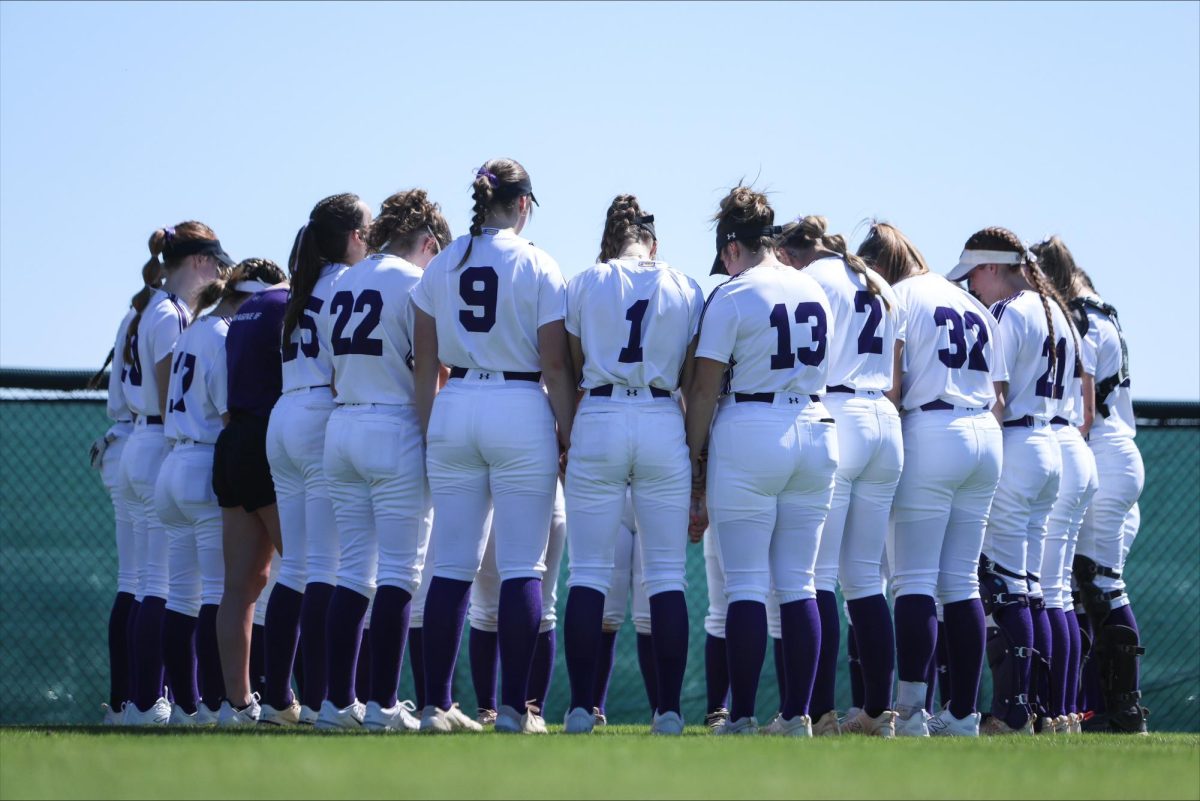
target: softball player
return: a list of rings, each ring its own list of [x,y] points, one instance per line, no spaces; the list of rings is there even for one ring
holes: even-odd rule
[[[159,472],[154,503],[168,540],[169,586],[163,632],[165,664],[174,702],[169,723],[183,725],[216,723],[220,701],[208,707],[200,703],[197,684],[197,658],[205,667],[200,673],[206,677],[221,673],[219,655],[213,648],[215,638],[197,636],[198,615],[203,605],[219,605],[224,579],[220,513],[212,487],[213,448],[227,416],[227,404],[225,339],[230,319],[247,298],[284,279],[283,271],[270,260],[254,259],[241,262],[228,276],[204,287],[196,302],[196,308],[215,308],[184,331],[175,343],[163,430],[171,448]]]
[[[886,394],[892,387],[901,322],[897,301],[890,288],[856,256],[848,254],[843,236],[827,234],[824,217],[808,216],[784,227],[780,240],[779,260],[809,275],[826,291],[840,337],[829,342],[829,380],[824,403],[836,423],[839,459],[830,514],[823,529],[816,564],[817,601],[822,624],[821,649],[812,704],[813,727],[836,733],[839,728],[834,703],[835,678],[839,651],[840,620],[834,585],[839,579],[856,637],[866,696],[862,711],[846,723],[848,731],[886,737],[895,735],[891,693],[894,675],[894,640],[891,613],[879,583],[879,557],[884,548],[890,510],[903,465],[900,413]]]
[[[1128,553],[1140,523],[1137,502],[1144,485],[1144,464],[1134,440],[1136,425],[1132,407],[1128,351],[1115,308],[1101,300],[1082,270],[1077,271],[1084,290],[1072,302],[1072,308],[1084,331],[1084,339],[1096,350],[1095,421],[1087,437],[1102,481],[1084,517],[1074,560],[1073,575],[1091,634],[1092,654],[1102,689],[1103,713],[1090,718],[1088,729],[1130,733],[1145,733],[1147,712],[1140,702],[1138,662],[1144,651],[1122,574]]]
[[[325,198],[316,204],[297,236],[290,261],[291,288],[284,320],[282,356],[284,392],[272,411],[267,436],[267,452],[278,501],[280,523],[284,544],[279,575],[268,606],[266,655],[267,679],[263,719],[283,724],[314,721],[327,695],[327,670],[338,657],[352,659],[357,653],[361,628],[350,629],[327,617],[335,592],[339,545],[324,469],[326,425],[335,405],[332,387],[332,352],[319,341],[319,321],[329,313],[334,283],[343,272],[366,256],[371,210],[354,194],[346,193]],[[300,699],[304,709],[297,707],[289,684],[301,631],[304,637],[305,698]],[[352,619],[353,609],[343,610]]]
[[[149,241],[152,263],[162,257],[163,287],[154,291],[144,311],[129,321],[124,354],[129,369],[122,385],[136,419],[120,463],[121,496],[133,511],[140,603],[133,631],[134,673],[133,703],[125,707],[125,725],[165,725],[172,709],[164,695],[162,637],[165,606],[168,591],[167,538],[154,506],[154,487],[168,447],[162,424],[175,341],[191,321],[195,299],[201,288],[232,263],[210,228],[193,220],[155,231]]]
[[[1051,422],[1059,443],[1062,461],[1062,477],[1058,497],[1051,510],[1041,577],[1047,615],[1053,639],[1049,697],[1055,733],[1073,733],[1079,730],[1079,718],[1075,703],[1080,657],[1077,647],[1078,634],[1072,637],[1071,622],[1075,620],[1071,595],[1071,570],[1083,517],[1098,487],[1096,460],[1083,437],[1094,421],[1096,356],[1094,342],[1076,336],[1080,360],[1064,394],[1062,410]],[[1061,239],[1055,235],[1032,249],[1043,272],[1061,298],[1071,302],[1079,293],[1074,259]]]
[[[1035,637],[1035,614],[1043,621],[1040,576],[1048,516],[1057,496],[1061,477],[1061,450],[1049,422],[1061,411],[1067,379],[1077,360],[1071,325],[1031,254],[1014,234],[1004,228],[988,228],[974,234],[966,243],[960,262],[947,276],[952,281],[967,280],[973,294],[992,307],[995,358],[991,363],[997,401],[993,411],[1003,426],[1003,467],[988,519],[978,570],[984,605],[993,622],[988,631],[987,654],[993,680],[993,714],[981,729],[988,734],[1033,733],[1034,714],[1030,699],[1033,648],[1040,643],[1040,656],[1050,657],[1048,636]]]
[[[903,416],[904,467],[893,505],[893,523],[887,539],[887,555],[892,574],[899,686],[895,723],[897,735],[926,736],[931,732],[926,710],[927,678],[934,658],[937,621],[935,598],[943,605],[952,683],[951,705],[938,716],[949,725],[933,726],[937,734],[977,735],[979,716],[975,710],[984,646],[984,624],[976,571],[987,515],[999,476],[1002,456],[1000,427],[988,408],[995,399],[990,370],[994,338],[987,308],[941,276],[930,273],[921,254],[897,228],[885,223],[875,223],[856,253],[891,285],[903,318],[900,377],[897,383]]]
[[[633,195],[618,195],[609,206],[598,263],[572,279],[567,290],[567,325],[574,363],[585,394],[576,416],[566,482],[570,574],[566,618],[566,654],[572,696],[564,727],[566,733],[590,733],[594,723],[595,668],[601,643],[605,596],[610,588],[618,532],[628,485],[642,530],[638,542],[650,604],[658,708],[653,712],[652,733],[677,735],[683,732],[680,697],[687,655],[685,552],[691,489],[682,411],[670,394],[688,381],[683,365],[690,363],[704,298],[697,283],[657,259],[657,244],[653,215],[645,214]]]
[[[430,530],[425,525],[431,505],[425,474],[423,442],[413,403],[411,289],[417,284],[426,265],[450,240],[448,224],[424,190],[416,189],[389,196],[371,227],[367,243],[377,253],[355,264],[332,283],[325,311],[317,318],[321,349],[331,354],[337,406],[329,418],[324,446],[324,471],[341,541],[336,588],[330,606],[329,692],[315,725],[319,728],[363,728],[374,731],[416,730],[420,723],[400,704],[396,694],[407,635],[411,601],[420,585]],[[369,662],[370,692],[364,709],[355,696],[355,672],[367,607],[373,596]]]
[[[756,733],[755,698],[767,640],[766,600],[773,590],[780,604],[786,691],[778,733],[791,736],[812,736],[808,711],[820,641],[814,571],[821,530],[830,509],[838,452],[834,423],[817,394],[827,386],[829,344],[837,334],[829,302],[820,286],[811,278],[780,263],[772,253],[774,213],[763,195],[739,185],[722,201],[717,220],[717,256],[713,270],[733,276],[711,294],[704,312],[685,418],[695,484],[707,483],[707,511],[714,525],[726,579],[727,615],[726,633],[731,689],[730,721],[717,731],[721,734]],[[718,392],[728,369],[728,390],[712,423]],[[711,466],[703,457],[711,423]]]
[[[485,543],[489,500],[494,505],[497,567],[502,580],[498,619],[502,688],[496,730],[533,733],[545,730],[525,708],[527,684],[542,616],[540,559],[547,545],[560,450],[569,447],[574,396],[563,317],[565,285],[555,260],[520,236],[535,201],[527,172],[516,161],[495,158],[479,169],[473,184],[474,214],[469,236],[460,237],[430,263],[415,290],[415,373],[417,408],[427,437],[427,470],[433,496],[435,561],[426,603],[424,637],[427,706],[423,712],[421,731],[452,731],[450,687],[471,583],[480,565]],[[438,362],[451,366],[450,380],[437,392]]]

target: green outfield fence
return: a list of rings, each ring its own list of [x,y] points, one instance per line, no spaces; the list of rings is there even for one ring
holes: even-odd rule
[[[78,724],[99,722],[108,687],[107,618],[115,586],[115,550],[110,502],[97,473],[88,467],[89,443],[107,429],[103,392],[84,390],[87,372],[0,369],[0,724]],[[1200,402],[1135,402],[1139,423],[1137,441],[1146,463],[1146,487],[1141,499],[1142,527],[1128,560],[1127,580],[1147,651],[1142,663],[1144,702],[1152,711],[1152,729],[1200,732]],[[688,547],[688,591],[691,633],[683,712],[689,721],[700,722],[704,711],[703,618],[707,603],[702,552],[699,545]],[[637,664],[632,623],[627,621],[618,638],[618,654],[608,704],[609,720],[626,723],[648,721],[648,708]],[[561,719],[569,696],[561,646],[546,715],[553,722]],[[775,710],[778,695],[772,661],[768,656],[760,692],[759,717],[764,720]],[[455,693],[467,709],[475,706],[463,651]],[[840,710],[850,705],[844,658],[836,692]],[[400,696],[412,698],[411,674],[405,666]],[[565,600],[565,559],[560,581],[559,620]]]

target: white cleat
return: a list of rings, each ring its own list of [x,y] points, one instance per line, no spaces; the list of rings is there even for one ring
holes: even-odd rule
[[[759,730],[760,734],[771,736],[805,737],[812,738],[813,732],[811,718],[806,715],[798,715],[788,719],[783,718],[779,713],[767,726]]]
[[[714,732],[725,724],[729,719],[729,713],[726,708],[721,707],[705,715],[705,726],[712,732]]]
[[[836,711],[832,710],[825,713],[816,721],[812,724],[813,736],[837,736],[843,733],[842,728],[842,723],[838,716]]]
[[[299,725],[300,715],[300,705],[294,698],[290,705],[281,709],[277,709],[268,704],[260,704],[259,724],[287,727]]]
[[[494,726],[495,732],[506,733],[521,733],[522,729],[522,715],[516,711],[513,707],[506,705],[500,705],[497,710],[497,716]]]
[[[172,705],[168,725],[173,726],[194,726],[198,725],[198,711],[190,714],[186,713],[179,705]]]
[[[524,734],[548,734],[548,729],[544,717],[540,715],[540,708],[531,704],[527,704],[527,708],[521,719],[521,732]]]
[[[653,717],[651,729],[651,734],[658,735],[677,736],[682,734],[684,729],[684,721],[679,713],[673,711],[660,714],[656,712]]]
[[[256,693],[251,696],[250,704],[242,710],[235,709],[228,700],[223,701],[218,716],[217,727],[232,727],[253,726],[257,724],[261,710],[259,703],[259,697]]]
[[[116,726],[123,725],[123,707],[119,710],[115,710],[106,703],[102,703],[101,707],[104,713],[102,725],[109,726]]]
[[[901,737],[930,737],[928,723],[932,716],[922,708],[911,711],[908,717],[903,717],[903,712],[894,720],[895,734]]]
[[[496,709],[478,708],[475,720],[482,726],[489,726],[494,725],[497,715]]]
[[[298,724],[302,726],[314,726],[319,716],[319,712],[305,705],[301,705],[300,710]]]
[[[1081,713],[1068,713],[1069,720],[1068,729],[1068,734],[1081,734],[1082,730],[1081,726],[1083,717]]]
[[[322,704],[317,720],[314,725],[316,729],[327,730],[355,730],[362,727],[365,711],[365,706],[356,700],[346,707],[341,709],[337,708],[331,701],[325,700]]]
[[[420,723],[403,704],[407,703],[410,707],[414,707],[411,702],[398,702],[392,707],[385,709],[378,702],[371,701],[366,704],[362,725],[365,730],[376,732],[403,732],[414,731],[419,728]]]
[[[1015,729],[1011,727],[1002,719],[992,716],[982,723],[980,727],[980,734],[987,736],[1003,736],[1010,735],[1033,736],[1035,716],[1031,714],[1028,717],[1024,726]]]
[[[879,737],[887,739],[893,738],[896,734],[896,725],[897,713],[890,710],[883,711],[879,716],[872,718],[864,710],[860,710],[854,718],[846,720],[842,726],[842,731],[848,734],[854,734]],[[930,733],[932,724],[930,722]]]
[[[726,722],[721,726],[713,731],[715,735],[722,736],[734,736],[757,735],[759,730],[758,723],[754,717],[745,717],[735,720],[730,720]]]
[[[979,737],[980,713],[974,712],[961,719],[955,718],[947,706],[929,720],[927,724],[930,735],[935,737],[940,736]]]
[[[214,725],[217,723],[219,715],[219,707],[216,711],[210,709],[202,702],[197,705],[197,712],[196,721],[197,725],[205,726]]]
[[[568,711],[564,719],[564,727],[563,732],[566,734],[590,734],[593,730],[595,726],[595,718],[594,714],[581,707],[575,707]]]
[[[856,706],[852,706],[848,710],[845,716],[839,718],[839,724],[845,734],[844,728],[848,722],[855,719],[859,713],[863,711],[862,709]]]
[[[445,734],[461,732],[479,732],[483,731],[483,726],[463,713],[456,702],[447,710],[442,710],[434,705],[427,705],[423,711],[419,731],[423,733]]]
[[[166,725],[171,718],[172,706],[165,697],[159,697],[149,709],[143,712],[132,701],[124,705],[122,725],[129,726],[159,726]]]
[[[607,723],[606,715],[597,707],[593,707],[594,725],[596,727],[605,727]]]

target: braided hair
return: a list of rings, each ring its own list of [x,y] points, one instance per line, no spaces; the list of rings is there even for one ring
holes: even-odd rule
[[[414,246],[421,235],[427,233],[433,236],[440,248],[445,248],[451,241],[450,229],[437,203],[430,201],[424,189],[412,189],[393,194],[382,203],[379,215],[373,221],[367,239],[368,246],[374,252],[381,252],[386,248],[395,253],[406,253]]]
[[[629,243],[637,242],[650,246],[654,243],[654,234],[643,224],[648,216],[640,207],[637,197],[631,194],[621,194],[614,198],[607,212],[600,250],[597,260],[603,262],[616,258]]]
[[[216,279],[203,287],[199,293],[196,305],[198,309],[208,308],[226,299],[247,293],[237,289],[236,285],[240,282],[250,280],[272,285],[282,282],[285,277],[283,270],[272,260],[261,258],[249,258],[238,263],[225,277]]]
[[[880,299],[890,312],[890,302],[884,297],[878,284],[869,279],[867,264],[858,255],[848,253],[845,238],[840,234],[827,234],[827,220],[823,216],[809,215],[785,226],[777,244],[792,254],[818,247],[834,253],[841,258],[849,269],[861,276],[869,292]]]
[[[469,259],[473,246],[474,238],[482,235],[485,219],[493,209],[503,207],[511,210],[519,200],[519,196],[513,196],[505,200],[499,198],[500,191],[529,180],[528,174],[523,166],[517,161],[507,158],[500,158],[487,161],[479,169],[472,184],[472,196],[474,201],[472,221],[469,231],[471,238],[463,255],[455,269],[461,268]]]

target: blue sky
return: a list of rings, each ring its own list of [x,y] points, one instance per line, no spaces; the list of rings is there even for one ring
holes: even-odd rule
[[[267,256],[283,264],[294,234],[317,199],[336,192],[355,191],[375,207],[393,190],[422,185],[441,203],[456,235],[470,224],[469,184],[475,168],[489,156],[512,155],[529,168],[541,206],[525,234],[555,256],[568,277],[592,262],[611,196],[633,191],[657,217],[661,256],[711,287],[712,214],[722,194],[742,177],[769,191],[779,219],[819,212],[857,245],[868,217],[886,218],[910,234],[936,271],[948,271],[973,230],[1002,224],[1030,241],[1058,232],[1119,312],[1130,342],[1135,397],[1200,399],[1200,4],[787,4],[781,3],[531,4],[55,4],[0,2],[0,365],[92,368],[102,361],[139,276],[151,230],[189,218],[210,223],[234,257]]]

